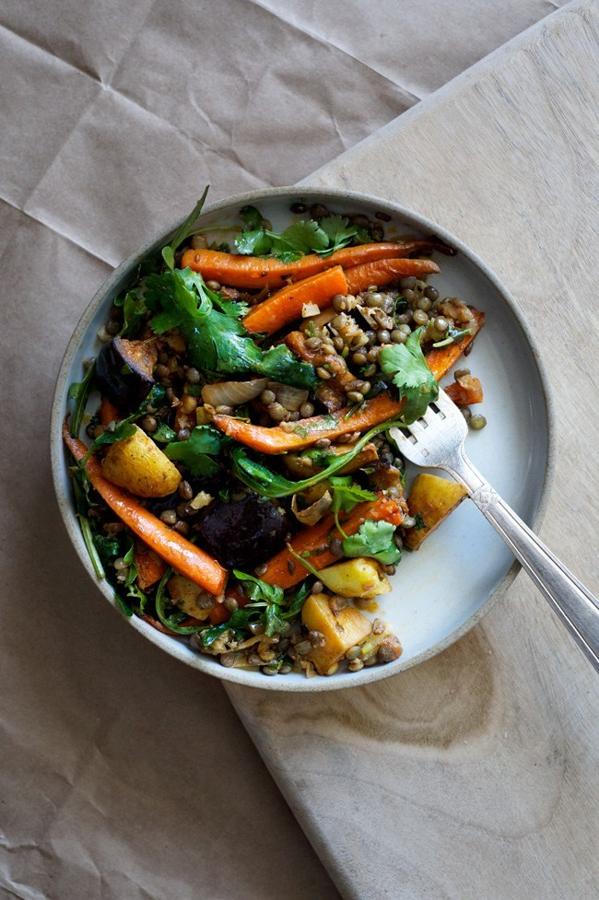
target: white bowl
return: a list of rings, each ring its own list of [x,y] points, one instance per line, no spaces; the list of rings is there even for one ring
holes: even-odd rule
[[[288,222],[290,203],[299,200],[322,203],[338,213],[388,213],[400,234],[436,234],[459,251],[456,256],[440,258],[442,273],[433,280],[444,295],[455,295],[486,312],[487,322],[467,362],[483,383],[485,394],[484,412],[489,421],[486,429],[470,434],[466,447],[472,460],[529,525],[538,525],[552,466],[552,429],[548,389],[534,341],[509,294],[495,276],[473,252],[439,226],[402,207],[370,196],[333,190],[276,188],[239,195],[209,207],[201,218],[203,226],[237,220],[238,210],[247,203],[256,204],[277,229]],[[221,679],[270,690],[314,691],[338,689],[375,682],[423,661],[440,652],[475,625],[512,580],[518,569],[505,545],[471,503],[465,501],[417,553],[405,554],[392,581],[394,591],[382,599],[377,615],[389,622],[403,644],[403,655],[393,663],[327,677],[292,674],[270,677],[258,672],[222,667],[215,659],[196,653],[185,640],[165,635],[135,616],[126,621],[154,644],[189,665]],[[51,442],[53,481],[63,520],[84,567],[112,606],[115,598],[109,583],[96,579],[75,516],[61,434],[69,383],[81,378],[83,360],[98,354],[97,331],[106,320],[113,298],[123,290],[142,257],[165,243],[170,230],[139,250],[115,270],[92,299],[76,327],[61,364],[52,411]]]

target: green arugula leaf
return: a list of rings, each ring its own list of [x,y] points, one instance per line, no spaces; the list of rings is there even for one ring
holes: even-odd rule
[[[355,534],[345,538],[342,544],[343,553],[349,557],[360,557],[364,556],[373,558],[385,565],[393,565],[401,560],[401,552],[392,539],[396,528],[391,523],[384,521],[374,521],[366,520]]]
[[[422,416],[430,403],[438,398],[438,386],[422,352],[420,341],[425,328],[421,327],[411,333],[405,344],[394,344],[383,347],[379,357],[379,364],[384,374],[393,376],[393,381],[399,391],[399,396],[405,400],[402,417],[404,424],[410,424]]]
[[[238,570],[233,569],[233,573],[237,580],[245,583],[245,594],[253,601],[265,601],[279,606],[283,603],[284,593],[282,588],[278,586],[269,584],[256,577]]]
[[[120,332],[121,336],[128,337],[135,336],[148,311],[143,295],[138,290],[131,290],[126,293],[122,303],[123,313],[123,325]]]
[[[71,384],[68,390],[68,399],[74,401],[74,407],[70,421],[70,432],[73,437],[77,437],[79,434],[89,395],[91,391],[93,379],[95,374],[95,360],[85,372],[81,382],[76,382]]]
[[[172,239],[168,245],[162,248],[162,256],[169,269],[173,270],[175,262],[174,255],[179,246],[193,231],[196,220],[200,214],[205,202],[209,188],[207,184],[200,199],[194,207],[190,214],[174,234]]]
[[[119,556],[120,550],[119,540],[115,537],[110,537],[97,533],[93,535],[93,541],[103,562],[107,564],[111,562]]]
[[[221,433],[210,425],[195,426],[188,440],[168,443],[164,449],[164,453],[169,459],[183,463],[192,474],[199,477],[205,477],[213,475],[219,470],[219,465],[212,457],[218,456],[225,439]]]
[[[286,620],[291,620],[298,616],[308,595],[311,593],[311,587],[305,580],[299,587],[287,600],[287,607],[281,617]]]
[[[215,626],[211,626],[203,628],[200,634],[202,645],[206,648],[210,647],[214,642],[226,632],[233,631],[236,637],[240,637],[244,636],[251,621],[258,621],[261,615],[254,609],[243,608],[234,611],[229,619],[225,622]]]
[[[136,426],[131,423],[128,418],[111,428],[110,426],[103,431],[102,434],[95,438],[86,456],[87,459],[90,454],[95,452],[100,447],[110,445],[130,437],[136,432]]]
[[[238,445],[234,446],[231,451],[233,470],[236,477],[257,493],[270,498],[284,497],[306,489],[326,479],[350,462],[374,436],[400,424],[400,420],[394,419],[373,427],[360,438],[347,453],[335,457],[319,472],[307,478],[297,481],[293,481],[271,470],[260,462],[249,457],[245,449]]]
[[[188,618],[187,614],[179,610],[173,608],[176,604],[172,604],[166,594],[166,585],[172,574],[172,568],[167,568],[159,583],[156,593],[155,602],[156,613],[160,622],[167,628],[177,634],[184,635],[194,634],[199,632],[204,628],[203,624],[195,625],[180,625],[184,620]]]

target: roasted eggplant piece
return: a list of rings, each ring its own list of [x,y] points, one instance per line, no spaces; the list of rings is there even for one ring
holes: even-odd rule
[[[200,545],[226,567],[252,571],[258,565],[273,555],[282,548],[288,527],[285,511],[270,501],[251,494],[238,501],[226,502],[219,500],[212,502],[195,528],[198,534]]]
[[[106,396],[122,411],[128,411],[136,407],[144,400],[154,383],[153,370],[157,360],[157,349],[151,341],[128,340],[117,336],[102,349],[96,360],[96,379],[102,394]]]

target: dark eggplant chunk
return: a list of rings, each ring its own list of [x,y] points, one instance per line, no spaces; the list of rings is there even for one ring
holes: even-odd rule
[[[200,545],[226,567],[251,571],[283,547],[288,525],[284,511],[269,500],[251,494],[238,501],[226,502],[215,500],[210,504],[196,528]]]
[[[112,401],[122,411],[128,411],[138,406],[145,398],[154,383],[153,369],[157,361],[157,352],[154,344],[144,341],[131,341],[117,336],[102,349],[96,360],[96,380],[102,394]]]

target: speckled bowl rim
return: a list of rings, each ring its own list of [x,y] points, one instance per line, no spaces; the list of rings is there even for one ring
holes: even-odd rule
[[[265,188],[226,198],[206,207],[204,213],[274,198],[294,200],[301,196],[315,202],[331,197],[375,207],[427,233],[434,233],[456,249],[483,273],[508,305],[529,347],[538,371],[547,424],[547,456],[540,495],[529,524],[538,531],[544,517],[549,492],[555,472],[554,406],[547,376],[534,337],[510,294],[495,274],[478,255],[450,232],[424,216],[400,204],[387,201],[374,195],[332,188],[301,186]],[[214,661],[201,655],[190,657],[184,654],[182,646],[177,640],[161,633],[134,615],[125,621],[161,649],[190,666],[210,676],[260,690],[292,692],[344,690],[354,687],[362,687],[398,674],[435,656],[453,644],[476,625],[506,591],[521,567],[515,560],[495,589],[477,611],[460,626],[432,647],[404,663],[400,657],[396,662],[334,677],[317,676],[289,683],[286,678],[269,678],[260,673],[224,667],[216,668]],[[115,284],[136,265],[139,259],[164,242],[180,223],[177,222],[131,255],[112,272],[97,291],[81,316],[66,349],[58,374],[51,413],[50,440],[52,476],[59,509],[68,534],[85,569],[93,582],[115,610],[114,596],[109,584],[96,578],[81,535],[70,494],[63,491],[61,477],[66,463],[61,434],[62,422],[73,359],[99,308]]]

